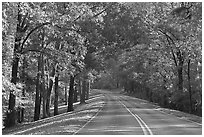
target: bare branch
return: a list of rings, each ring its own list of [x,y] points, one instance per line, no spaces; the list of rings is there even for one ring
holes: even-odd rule
[[[171,52],[176,66],[178,66],[178,64],[176,58],[176,57],[171,46],[170,46],[172,41],[173,44],[175,45],[175,44],[172,38],[164,32],[161,30],[159,30],[160,32],[166,36],[168,43],[170,47],[171,48]],[[171,41],[170,43],[170,39]]]

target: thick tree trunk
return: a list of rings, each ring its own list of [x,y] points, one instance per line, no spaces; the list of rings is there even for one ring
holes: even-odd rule
[[[38,71],[37,75],[36,88],[35,103],[34,117],[34,121],[35,121],[39,120],[40,116],[40,107],[41,103],[40,94],[40,84],[41,86],[40,81],[40,68],[41,68],[40,64],[41,66],[40,61],[40,57],[38,57]]]
[[[42,103],[43,107],[43,118],[47,118],[48,117],[47,113],[46,104],[47,98],[46,93],[45,86],[43,83],[42,86],[43,98],[42,96],[43,102],[42,101],[43,105]]]
[[[89,98],[90,88],[90,80],[87,81],[86,94],[86,100],[90,99]]]
[[[10,127],[16,124],[16,118],[15,103],[15,98],[16,98],[14,94],[12,93],[14,92],[10,92],[9,101],[9,105],[8,110],[10,111],[7,112],[7,116],[5,124],[6,127]]]
[[[84,78],[83,77],[82,85],[82,89],[80,98],[80,102],[81,104],[86,103],[85,101],[86,87],[86,82]]]
[[[46,107],[46,111],[48,116],[52,116],[50,114],[50,101],[52,88],[53,84],[53,80],[50,79],[49,82],[49,86],[47,92],[47,96]]]
[[[20,122],[24,122],[24,117],[25,109],[23,108],[21,108],[21,117]]]
[[[77,89],[75,84],[74,86],[74,103],[78,101],[77,99],[78,95],[77,94]]]
[[[41,87],[42,97],[43,101],[42,102],[43,116],[43,118],[47,118],[48,117],[47,114],[46,104],[47,98],[47,92],[45,88],[45,82],[44,67],[44,58],[42,54],[40,55],[41,67],[41,77],[42,83]]]
[[[25,73],[26,75],[25,70],[27,66],[26,59],[25,55],[23,58],[23,62],[22,75],[23,83],[25,84],[25,88],[24,86],[23,89],[22,96],[25,97],[26,87],[27,85],[26,84]],[[23,108],[21,108],[21,117],[20,122],[23,122],[24,120],[24,113],[25,109]],[[24,104],[21,105],[24,106]]]
[[[18,67],[20,58],[20,54],[21,42],[23,36],[26,30],[23,30],[22,26],[19,24],[21,24],[21,20],[22,16],[20,12],[20,6],[19,9],[17,20],[17,23],[18,21],[17,27],[15,39],[14,49],[13,56],[12,68],[12,72],[11,76],[12,74],[11,81],[12,83],[16,84],[17,80]]]
[[[10,92],[9,105],[8,109],[10,110],[14,109],[15,105],[15,100],[16,102],[15,97],[15,96],[16,95],[12,94],[12,92]]]
[[[183,69],[184,68],[180,67],[178,69],[178,88],[179,92],[183,92]]]
[[[81,102],[82,98],[81,100],[82,94],[82,82],[80,78],[79,77],[78,84],[78,90],[80,99],[80,103],[83,103]]]
[[[183,92],[183,65],[184,61],[183,56],[181,52],[182,51],[178,51],[177,53],[178,63],[178,67],[177,65],[178,69],[177,71],[178,73],[178,88],[179,92]]]
[[[188,61],[188,72],[187,70],[188,74],[187,73],[188,77],[188,82],[189,96],[189,104],[190,102],[189,110],[191,114],[192,112],[192,94],[191,87],[190,74],[190,58]]]
[[[11,82],[15,84],[17,83],[17,77],[18,69],[19,59],[20,61],[19,57],[14,57],[12,65],[12,75]]]
[[[11,82],[14,84],[18,83],[17,82],[18,66],[20,58],[19,59],[20,54],[19,53],[20,43],[21,39],[17,37],[15,39],[14,51],[14,55],[13,58],[12,67]],[[10,91],[9,100],[9,105],[8,109],[9,111],[7,112],[11,112],[7,115],[8,122],[7,120],[8,123],[6,123],[6,126],[10,126],[8,127],[15,125],[16,123],[16,117],[15,102],[16,97],[13,92],[14,91]],[[17,33],[19,33],[18,30],[17,28]]]
[[[73,111],[74,110],[73,105],[73,101],[74,87],[74,76],[71,75],[70,78],[69,91],[68,103],[68,107],[67,112]]]
[[[56,74],[55,79],[55,93],[54,106],[54,115],[58,115],[58,95],[59,97],[58,92],[59,92],[58,89],[58,74]]]

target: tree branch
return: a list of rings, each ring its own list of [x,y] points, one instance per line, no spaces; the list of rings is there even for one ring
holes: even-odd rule
[[[176,61],[176,57],[172,48],[171,46],[171,51],[175,65],[178,66],[177,59]],[[169,42],[168,37],[167,39],[168,43],[170,43],[170,40]]]
[[[175,46],[174,40],[173,42],[173,38],[172,40],[170,36],[167,35],[169,34],[167,34],[161,30],[159,30],[160,32],[166,36],[167,40],[169,45],[171,49],[171,52],[176,66],[178,66],[178,64],[176,58],[176,57],[171,46],[170,45],[171,45],[171,42],[172,42]],[[171,41],[170,43],[170,39]]]
[[[23,20],[20,26],[22,27],[20,28],[24,28],[26,19],[28,15],[28,12],[27,12],[23,19]]]
[[[108,9],[108,7],[106,8],[100,12],[94,15],[93,18],[97,17],[98,16],[104,12]]]
[[[50,22],[46,22],[46,23],[41,24],[30,31],[26,37],[25,38],[23,42],[22,43],[20,52],[21,52],[25,43],[31,34],[36,30],[41,27],[45,25],[52,24]]]
[[[109,5],[104,9],[98,13],[92,16],[92,18],[94,18],[98,16],[107,10],[112,4]],[[77,18],[73,20],[73,22],[77,21],[80,17],[81,18],[82,15],[84,15],[84,12],[83,14],[78,16]],[[91,9],[94,8],[93,6]]]
[[[74,31],[78,33],[79,31],[79,29],[68,28],[62,27],[56,24],[55,26],[60,29],[62,29],[68,31]]]

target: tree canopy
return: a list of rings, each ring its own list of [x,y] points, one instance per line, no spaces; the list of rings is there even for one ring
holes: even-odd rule
[[[41,107],[41,103],[43,110],[43,118],[50,116],[49,108],[54,105],[55,109],[54,114],[58,115],[58,105],[63,102],[68,103],[68,111],[73,111],[73,102],[77,100],[77,94],[80,94],[82,104],[87,99],[90,88],[120,88],[129,94],[158,103],[163,106],[201,115],[202,102],[202,87],[201,83],[202,77],[201,73],[202,63],[201,55],[202,45],[202,4],[198,2],[150,2],[146,3],[142,2],[77,2],[2,2],[2,84],[3,110],[7,116],[6,121],[11,125],[15,124],[15,120],[8,116],[22,110],[22,114],[28,115],[28,111],[33,114],[35,120],[40,119]]]

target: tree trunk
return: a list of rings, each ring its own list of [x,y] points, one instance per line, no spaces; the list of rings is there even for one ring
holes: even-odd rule
[[[47,101],[47,97],[44,83],[42,83],[42,92],[41,90],[42,94],[43,103],[42,101],[43,105],[42,103],[43,107],[43,118],[47,118],[48,117],[47,112],[46,103]]]
[[[12,83],[16,84],[17,80],[18,66],[20,58],[20,51],[21,41],[23,36],[25,32],[25,29],[23,32],[23,29],[21,25],[19,24],[21,24],[22,14],[20,12],[20,6],[19,4],[19,8],[17,20],[17,27],[15,39],[14,49],[13,56],[12,68],[12,72],[11,76],[12,74],[11,81]]]
[[[41,103],[40,94],[40,68],[41,68],[40,64],[41,66],[40,61],[40,55],[38,58],[38,71],[37,75],[36,88],[35,103],[34,117],[34,121],[35,121],[39,120],[40,116],[40,107]]]
[[[46,110],[49,117],[50,115],[50,104],[51,92],[53,87],[53,83],[55,83],[52,81],[55,81],[50,78],[54,78],[55,74],[55,67],[53,67],[51,74],[49,78],[49,86],[47,92],[47,97],[46,106]]]
[[[23,108],[21,108],[21,117],[20,121],[23,122],[24,120],[24,115],[25,109]]]
[[[19,57],[15,57],[16,56],[18,55],[14,55],[14,60],[13,58],[12,67],[12,75],[11,82],[15,84],[17,83],[17,79],[18,67],[19,62],[20,58]]]
[[[183,56],[181,52],[182,51],[178,51],[177,53],[178,63],[178,67],[177,65],[178,69],[177,73],[178,71],[178,88],[179,92],[183,92],[183,65],[184,61]]]
[[[75,84],[74,86],[74,103],[78,101],[77,98],[78,97],[77,94],[77,89]]]
[[[78,84],[78,90],[80,99],[80,103],[83,103],[81,102],[82,98],[81,100],[82,88],[82,82],[80,78],[79,77]]]
[[[65,84],[65,90],[64,88],[65,94],[64,92],[65,96],[65,105],[67,105],[68,101],[67,88],[68,84],[66,82]]]
[[[8,110],[9,110],[7,114],[6,123],[5,121],[6,124],[5,125],[6,127],[10,127],[16,124],[16,117],[15,102],[16,101],[15,98],[16,98],[14,94],[12,93],[14,92],[10,92],[9,101],[9,105]]]
[[[45,82],[44,67],[44,59],[43,54],[40,55],[41,67],[41,79],[42,81],[41,86],[42,100],[43,100],[42,103],[43,114],[43,118],[47,118],[48,116],[47,117],[46,104],[47,96],[47,92],[45,88]]]
[[[74,87],[74,76],[71,75],[70,78],[69,91],[68,103],[68,107],[67,112],[73,111],[74,110],[73,105],[73,101]]]
[[[56,74],[55,79],[55,92],[54,105],[54,115],[58,115],[58,95],[59,97],[58,92],[58,79],[59,75],[57,74]]]
[[[86,94],[86,100],[90,99],[89,98],[90,86],[90,80],[87,81]]]
[[[183,69],[184,68],[180,67],[178,69],[178,88],[179,92],[183,92]]]
[[[85,78],[83,78],[82,85],[82,89],[80,98],[80,102],[81,104],[85,103],[85,99],[86,89],[86,83]]]
[[[27,66],[26,59],[26,58],[27,57],[23,56],[23,63],[22,74],[22,78],[23,82],[25,85],[26,86],[25,74],[25,70]],[[20,122],[23,122],[24,120],[24,110],[25,112],[24,108],[21,108],[21,114],[20,118],[21,116]],[[23,89],[22,96],[25,97],[25,95],[26,87],[23,87]],[[21,105],[24,106],[24,104]]]
[[[190,74],[190,61],[191,61],[189,58],[188,63],[188,72],[187,70],[188,74],[188,82],[189,96],[189,104],[190,102],[189,110],[191,114],[192,112],[192,96],[191,87]]]
[[[13,58],[12,67],[11,82],[14,84],[18,83],[17,82],[18,65],[19,63],[20,57],[19,59],[20,54],[19,53],[20,43],[21,39],[16,36],[15,41],[14,50],[14,54]],[[9,100],[9,107],[8,107],[10,114],[7,115],[8,123],[6,123],[6,126],[10,126],[8,127],[15,125],[16,123],[16,118],[15,101],[16,97],[13,93],[13,91],[10,91]],[[19,33],[18,30],[17,28],[17,33]]]

